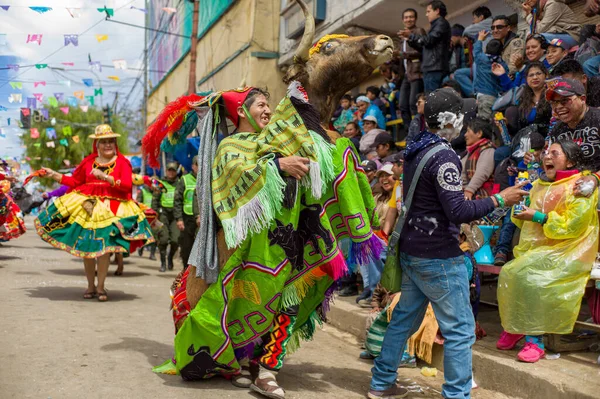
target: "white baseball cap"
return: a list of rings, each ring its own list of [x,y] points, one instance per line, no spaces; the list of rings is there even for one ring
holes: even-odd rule
[[[375,123],[376,124],[378,123],[377,119],[375,119],[377,118],[371,115],[370,115],[368,116],[367,116],[363,118],[363,122],[366,121],[370,121]]]
[[[393,166],[394,165],[390,163],[386,163],[377,171],[376,176],[378,177],[383,173],[385,173],[389,175],[393,175],[393,169],[392,171]]]

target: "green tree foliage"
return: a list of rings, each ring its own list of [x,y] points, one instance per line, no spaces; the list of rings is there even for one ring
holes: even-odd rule
[[[71,167],[78,165],[84,157],[91,153],[93,140],[88,137],[93,134],[96,126],[103,123],[103,112],[100,108],[89,107],[88,112],[83,112],[80,108],[70,107],[70,112],[66,115],[58,108],[67,106],[62,104],[57,107],[49,107],[49,119],[33,116],[31,127],[38,129],[40,136],[35,139],[31,138],[30,131],[25,131],[21,139],[25,148],[25,156],[30,158],[29,163],[33,171],[46,166],[54,170],[69,168],[65,161],[69,161]],[[126,154],[128,150],[128,131],[117,115],[112,115],[111,126],[114,132],[121,134],[118,140],[119,151]],[[56,139],[50,140],[47,135],[46,128],[54,128],[56,132]],[[63,129],[69,125],[72,130],[72,135],[65,135]],[[53,181],[42,178],[41,183],[47,186],[51,185]],[[53,141],[55,148],[46,146],[48,141]],[[67,146],[60,143],[63,138],[67,140]],[[77,144],[72,138],[76,136],[80,137]],[[50,124],[55,117],[55,125]]]

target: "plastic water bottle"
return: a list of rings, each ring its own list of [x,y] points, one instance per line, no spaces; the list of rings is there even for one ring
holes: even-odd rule
[[[524,171],[526,172],[519,172],[516,181],[517,184],[521,183],[525,181],[529,180],[529,175],[528,171]],[[516,215],[524,211],[525,203],[524,199],[520,203],[514,206],[514,212],[512,212]],[[527,185],[522,187],[523,190],[528,191],[532,188],[531,183],[527,184]]]

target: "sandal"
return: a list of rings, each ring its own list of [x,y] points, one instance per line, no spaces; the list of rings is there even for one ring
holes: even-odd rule
[[[250,389],[266,397],[274,399],[285,399],[285,391],[278,384],[275,378],[263,378],[265,379],[256,378],[253,384],[251,384]]]
[[[106,292],[97,292],[98,300],[100,302],[104,302],[108,301],[108,297]]]
[[[115,276],[119,276],[123,275],[123,269],[119,270],[118,268],[114,273]]]
[[[239,374],[233,376],[231,380],[232,384],[236,387],[246,389],[251,387],[252,383],[252,376],[249,368],[243,365]]]
[[[90,292],[86,291],[83,295],[83,299],[92,299],[96,296],[97,292],[95,291]]]

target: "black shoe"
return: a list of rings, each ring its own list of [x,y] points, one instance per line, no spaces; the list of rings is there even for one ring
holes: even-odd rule
[[[349,286],[345,287],[340,291],[338,295],[341,297],[347,297],[354,296],[358,295],[358,289],[354,284],[353,286]]]
[[[159,271],[162,272],[166,272],[166,253],[164,253],[161,251],[160,255],[161,261],[161,265]]]
[[[156,254],[151,253],[149,257],[149,260],[155,260],[157,259],[155,255]]]
[[[358,304],[360,300],[366,299],[370,297],[371,297],[372,293],[370,289],[365,289],[356,299],[356,303]]]
[[[169,260],[168,264],[168,268],[169,270],[173,270],[174,267],[173,260]]]
[[[140,247],[140,249],[139,247],[137,251],[138,255],[138,256],[142,257],[143,256],[143,252],[144,248],[142,247]]]
[[[162,262],[159,270],[159,272],[166,272],[166,265],[163,263]]]

